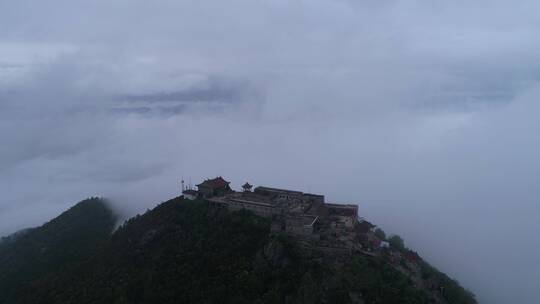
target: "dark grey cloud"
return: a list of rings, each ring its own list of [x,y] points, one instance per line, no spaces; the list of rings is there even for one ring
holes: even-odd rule
[[[217,175],[227,176],[235,185],[250,182],[324,193],[332,201],[359,203],[361,213],[390,232],[401,233],[411,246],[479,295],[481,303],[535,303],[534,285],[540,246],[534,245],[538,225],[539,133],[540,63],[537,2],[469,1],[438,3],[422,0],[369,3],[364,1],[234,1],[226,3],[191,1],[47,1],[0,2],[0,183],[3,196],[0,200],[0,235],[42,223],[82,198],[98,195],[111,197],[119,211],[130,216],[178,193],[180,178],[194,181]]]
[[[116,97],[118,102],[113,108],[112,111],[119,114],[136,113],[143,115],[177,115],[197,108],[201,108],[207,111],[222,111],[235,106],[240,103],[249,102],[260,102],[260,97],[256,88],[252,87],[247,81],[240,82],[216,77],[210,77],[199,82],[190,87],[180,90],[166,91],[132,95],[124,95]]]
[[[242,88],[241,85],[239,88],[227,87],[221,84],[217,81],[213,80],[209,84],[205,84],[205,87],[199,87],[178,91],[168,92],[164,92],[142,95],[130,95],[122,97],[126,100],[136,102],[136,101],[155,102],[173,102],[177,101],[184,102],[216,102],[231,103],[240,101],[242,97],[240,93]]]

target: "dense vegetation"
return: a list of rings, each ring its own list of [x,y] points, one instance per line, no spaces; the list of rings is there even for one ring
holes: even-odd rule
[[[101,199],[91,198],[81,202],[39,228],[27,229],[4,239],[0,244],[0,303],[9,303],[14,302],[18,292],[31,282],[42,276],[54,271],[61,271],[76,263],[80,262],[87,258],[109,237],[116,220],[112,213]]]
[[[151,211],[131,219],[125,223],[101,245],[92,250],[93,256],[44,275],[25,286],[26,291],[18,294],[17,303],[363,303],[414,303],[428,303],[429,295],[426,291],[413,287],[413,283],[404,275],[397,271],[382,257],[324,258],[301,246],[296,241],[283,236],[269,236],[269,220],[254,215],[249,212],[229,212],[223,209],[212,208],[202,201],[188,201],[177,198],[161,204]],[[66,244],[57,244],[61,248]]]

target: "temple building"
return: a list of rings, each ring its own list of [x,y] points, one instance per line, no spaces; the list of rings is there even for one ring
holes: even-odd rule
[[[251,192],[251,190],[253,186],[247,182],[242,186],[244,192]]]
[[[206,198],[217,196],[222,196],[228,193],[231,193],[232,191],[229,185],[230,183],[220,176],[213,179],[208,179],[197,185],[199,195]]]
[[[185,199],[203,198],[211,205],[220,208],[225,208],[231,210],[248,210],[256,214],[270,219],[272,233],[284,233],[302,238],[305,242],[316,242],[323,248],[350,252],[355,245],[353,241],[357,239],[356,233],[365,228],[366,222],[359,226],[358,213],[358,206],[353,204],[336,204],[326,203],[324,195],[306,193],[299,191],[260,186],[254,188],[248,181],[242,186],[240,191],[232,191],[229,182],[220,176],[213,179],[208,179],[197,185],[199,191],[187,190],[183,192]],[[367,227],[368,231],[373,227]]]

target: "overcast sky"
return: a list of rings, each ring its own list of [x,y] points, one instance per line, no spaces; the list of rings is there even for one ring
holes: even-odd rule
[[[408,245],[477,294],[481,304],[537,303],[540,214],[540,1],[444,1],[415,0],[401,1],[292,0],[169,1],[117,0],[84,1],[64,0],[40,1],[0,1],[0,236],[26,227],[39,225],[86,196],[109,196],[119,211],[130,216],[178,194],[181,177],[194,184],[203,178],[224,175],[237,188],[244,182],[289,188],[325,194],[328,201],[360,204],[360,214],[390,232],[401,234]]]

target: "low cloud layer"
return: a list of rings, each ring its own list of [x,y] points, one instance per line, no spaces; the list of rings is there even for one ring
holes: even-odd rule
[[[324,193],[330,201],[359,203],[360,213],[388,231],[401,234],[411,247],[477,294],[481,303],[535,303],[534,286],[540,249],[537,240],[540,190],[535,186],[540,178],[540,120],[540,80],[537,2],[527,0],[518,4],[505,1],[455,1],[443,4],[426,1],[390,1],[375,4],[359,1],[235,1],[217,4],[204,1],[161,1],[150,4],[145,1],[23,1],[0,3],[0,155],[0,236],[44,222],[79,200],[94,195],[110,197],[118,210],[129,217],[179,193],[180,179],[196,181],[218,175],[226,176],[237,187],[246,182]]]

